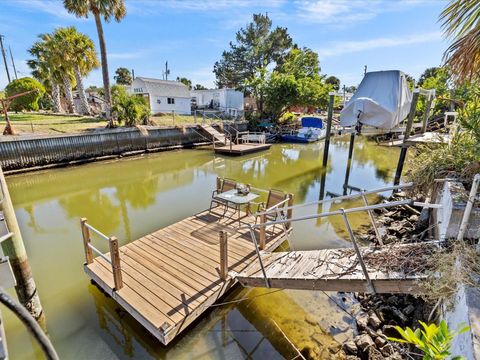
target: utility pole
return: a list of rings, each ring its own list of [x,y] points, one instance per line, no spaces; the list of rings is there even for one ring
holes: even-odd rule
[[[5,67],[8,80],[8,83],[12,82],[11,81],[10,74],[8,69],[8,65],[7,62],[4,48],[3,44],[3,40],[4,36],[0,34],[0,50],[2,53],[3,58]]]
[[[170,70],[168,68],[168,61],[166,61],[165,66],[165,71],[163,72],[164,74],[165,80],[168,80],[168,75],[170,74]]]
[[[367,71],[367,65],[364,65],[364,75],[366,75]]]
[[[18,80],[17,72],[16,69],[13,56],[10,45],[9,48],[9,50],[12,64],[15,76],[15,79]]]
[[[133,67],[131,71],[132,73],[132,78],[134,81],[135,77],[135,73]]]
[[[0,166],[0,195],[2,196],[0,204],[0,209],[3,213],[4,219],[9,231],[13,234],[11,238],[2,242],[1,245],[4,255],[9,257],[10,264],[17,283],[15,289],[20,303],[24,306],[40,325],[45,332],[46,329],[45,317],[36,286],[29,263],[28,258],[22,237],[8,189],[7,184],[2,170]]]

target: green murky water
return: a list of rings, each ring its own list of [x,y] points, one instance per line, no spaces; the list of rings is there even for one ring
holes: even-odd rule
[[[321,162],[323,143],[307,145],[275,144],[269,152],[238,158],[214,157],[210,149],[183,150],[120,160],[8,177],[8,182],[40,295],[45,309],[50,336],[62,359],[121,359],[125,358],[204,359],[282,358],[293,354],[291,346],[283,337],[277,326],[300,348],[310,348],[316,356],[329,357],[327,347],[335,343],[325,330],[337,335],[349,329],[350,319],[323,294],[305,291],[283,291],[258,297],[240,304],[216,307],[200,320],[182,337],[165,349],[134,320],[90,283],[82,268],[84,258],[79,223],[79,217],[87,217],[92,225],[111,235],[116,235],[123,244],[206,208],[217,176],[225,176],[263,188],[278,188],[294,194],[296,203],[315,201],[319,196],[322,171]],[[398,153],[396,149],[381,148],[363,139],[357,139],[349,184],[369,189],[391,184]],[[323,221],[308,221],[295,225],[291,244],[297,249],[329,248],[347,246],[342,219],[333,218]],[[5,319],[8,345],[11,359],[41,358],[41,354],[19,321],[2,309]],[[326,179],[326,190],[339,193],[343,190],[349,138],[336,138],[331,147]],[[226,300],[265,294],[265,290],[239,289]],[[369,221],[366,215],[350,216],[356,229]],[[319,209],[315,206],[298,211],[296,215],[307,214]],[[356,202],[342,206],[354,206]]]

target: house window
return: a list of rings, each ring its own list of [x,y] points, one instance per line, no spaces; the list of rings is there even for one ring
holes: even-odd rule
[[[173,98],[167,98],[167,103],[170,104],[175,104],[175,99]]]

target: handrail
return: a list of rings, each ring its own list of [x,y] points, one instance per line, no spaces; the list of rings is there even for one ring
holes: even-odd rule
[[[279,220],[267,222],[263,224],[248,224],[239,226],[238,229],[257,228],[272,225],[286,223],[308,220],[331,216],[334,215],[342,215],[343,211],[339,210],[332,211],[316,214],[303,216],[295,218],[291,218],[283,220]],[[345,213],[350,213],[386,208],[394,206],[407,205],[413,205],[414,201],[410,199],[398,201],[388,203],[378,204],[360,207],[343,209]],[[290,209],[294,207],[287,207]]]
[[[285,208],[285,210],[291,210],[313,205],[319,205],[325,203],[333,202],[360,197],[363,195],[367,195],[374,194],[391,190],[403,189],[404,188],[412,187],[415,185],[412,183],[406,183],[404,184],[396,185],[382,188],[374,189],[354,194],[340,196],[322,200],[314,201],[296,205],[290,206]],[[257,215],[268,214],[266,211],[261,213],[257,213]]]
[[[85,222],[85,224],[84,224],[87,228],[91,230],[95,233],[100,237],[108,241],[110,240],[110,237],[109,237],[98,230],[89,224]]]
[[[120,261],[120,254],[118,245],[118,241],[116,237],[109,237],[104,234],[89,224],[87,222],[87,218],[81,218],[80,222],[85,253],[86,265],[92,264],[94,262],[93,251],[97,254],[111,265],[114,284],[114,291],[119,290],[123,287],[123,284]],[[90,230],[102,239],[109,241],[110,259],[98,249],[91,244]]]

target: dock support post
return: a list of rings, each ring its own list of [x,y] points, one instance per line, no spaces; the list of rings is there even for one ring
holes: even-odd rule
[[[81,218],[81,228],[83,240],[85,254],[86,264],[90,264],[93,263],[93,252],[89,245],[91,241],[89,228],[85,225],[87,222],[87,218]]]
[[[343,188],[343,195],[347,195],[347,192],[349,179],[351,167],[353,155],[355,138],[355,132],[353,132],[350,137],[350,139],[348,157],[346,170],[344,183]]]
[[[228,247],[227,243],[228,237],[227,232],[223,231],[220,231],[220,277],[222,280],[226,280],[228,276]]]
[[[327,120],[326,134],[324,146],[323,157],[322,165],[325,169],[326,168],[328,161],[329,146],[330,144],[331,129],[333,118],[333,109],[335,96],[334,93],[330,93],[329,96],[329,102]]]
[[[418,88],[414,90],[413,95],[410,111],[408,118],[402,146],[401,150],[394,180],[394,185],[398,185],[400,183],[400,179],[402,174],[404,164],[408,148],[406,142],[409,137],[412,128],[416,110],[416,108],[420,92]]]
[[[120,257],[117,237],[109,237],[109,244],[111,260],[112,270],[114,280],[115,290],[120,290],[123,286],[122,273],[121,275]]]
[[[22,237],[4,175],[0,166],[0,186],[3,197],[0,203],[0,208],[3,212],[4,218],[9,230],[13,235],[10,239],[3,241],[1,245],[4,255],[8,256],[17,284],[15,288],[19,301],[29,312],[35,319],[43,330],[46,331],[46,322],[45,317],[36,285],[34,279]]]
[[[352,230],[346,214],[343,208],[341,208],[340,211],[342,214],[344,221],[346,227],[358,258],[361,267],[365,277],[368,284],[369,291],[374,294],[376,294],[376,292],[372,282],[370,278],[360,250],[356,241],[356,239]]]
[[[293,206],[293,201],[294,195],[292,194],[288,194],[289,201],[288,201],[287,205],[289,208],[287,211],[287,219],[291,219],[292,217],[293,211],[294,210],[290,208]],[[286,227],[288,230],[291,226],[291,222],[287,222],[289,223],[286,223]]]
[[[264,250],[266,245],[266,226],[264,226],[264,225],[266,221],[266,218],[265,214],[261,214],[260,217],[260,222],[263,226],[262,226],[258,229],[260,230],[259,243],[259,248],[260,250]]]

